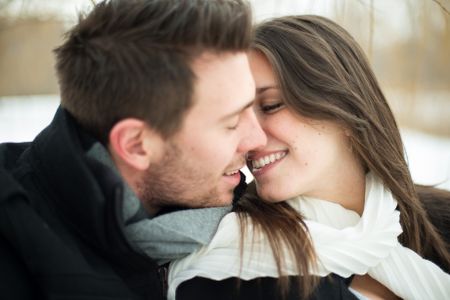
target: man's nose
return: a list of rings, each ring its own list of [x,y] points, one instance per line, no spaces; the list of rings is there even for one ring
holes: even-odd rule
[[[265,146],[267,142],[267,137],[265,133],[259,123],[256,116],[254,110],[250,108],[246,112],[248,119],[248,121],[244,129],[247,131],[243,133],[243,137],[238,150],[241,153],[246,153],[253,150],[257,149],[257,148]]]

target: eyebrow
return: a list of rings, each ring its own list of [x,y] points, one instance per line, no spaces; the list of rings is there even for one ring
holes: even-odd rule
[[[253,105],[255,101],[253,100],[252,100],[244,106],[237,110],[230,113],[226,115],[221,118],[222,121],[229,119],[239,114],[243,111],[245,110]]]
[[[273,89],[279,89],[279,87],[277,86],[264,86],[262,87],[256,88],[256,92],[257,96],[259,94],[261,94],[268,90]]]

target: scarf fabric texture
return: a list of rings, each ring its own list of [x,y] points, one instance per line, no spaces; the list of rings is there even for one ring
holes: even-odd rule
[[[312,274],[324,277],[331,273],[346,277],[356,274],[367,274],[384,285],[402,299],[450,299],[450,276],[433,263],[420,257],[417,253],[401,245],[397,238],[402,231],[400,224],[400,214],[396,209],[397,203],[392,194],[375,175],[369,173],[366,177],[366,193],[364,211],[362,216],[335,203],[301,196],[288,200],[291,206],[301,212],[304,217],[312,239],[318,260],[317,266],[312,270]],[[171,262],[168,280],[169,285],[168,299],[175,299],[176,288],[180,283],[195,277],[203,277],[215,280],[221,280],[232,277],[238,277],[244,280],[254,279],[258,277],[279,277],[278,272],[269,242],[263,234],[254,231],[250,221],[246,233],[241,253],[239,220],[235,213],[230,213],[223,218],[215,235],[209,245],[203,247],[185,258]],[[299,275],[295,267],[294,259],[286,249],[282,267],[283,275]]]

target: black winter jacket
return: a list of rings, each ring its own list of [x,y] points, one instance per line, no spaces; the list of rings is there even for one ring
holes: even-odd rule
[[[52,122],[32,143],[12,144],[4,144],[0,146],[0,273],[1,298],[7,299],[163,299],[160,278],[157,265],[153,260],[138,253],[128,241],[123,233],[124,224],[121,218],[122,181],[107,168],[84,154],[94,140],[78,129],[76,124],[70,115],[60,109]]]

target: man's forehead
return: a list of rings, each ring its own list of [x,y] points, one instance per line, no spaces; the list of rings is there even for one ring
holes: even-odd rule
[[[203,51],[192,60],[191,65],[192,70],[196,73],[209,70],[214,68],[213,66],[218,64],[231,65],[230,58],[235,57],[241,56],[245,54],[244,52],[236,52],[226,51],[224,52],[212,51]]]
[[[195,57],[192,61],[192,65],[194,69],[201,69],[206,67],[216,60],[225,55],[224,53],[220,53],[211,51],[203,51],[203,52]]]
[[[238,113],[250,105],[254,99],[255,93],[255,87],[253,78],[251,74],[246,53],[244,52],[226,52],[222,53],[210,52],[204,52],[192,62],[192,69],[196,76],[194,83],[194,104],[193,109],[197,110],[201,113],[211,113],[216,115],[215,118],[222,119],[234,114]]]

